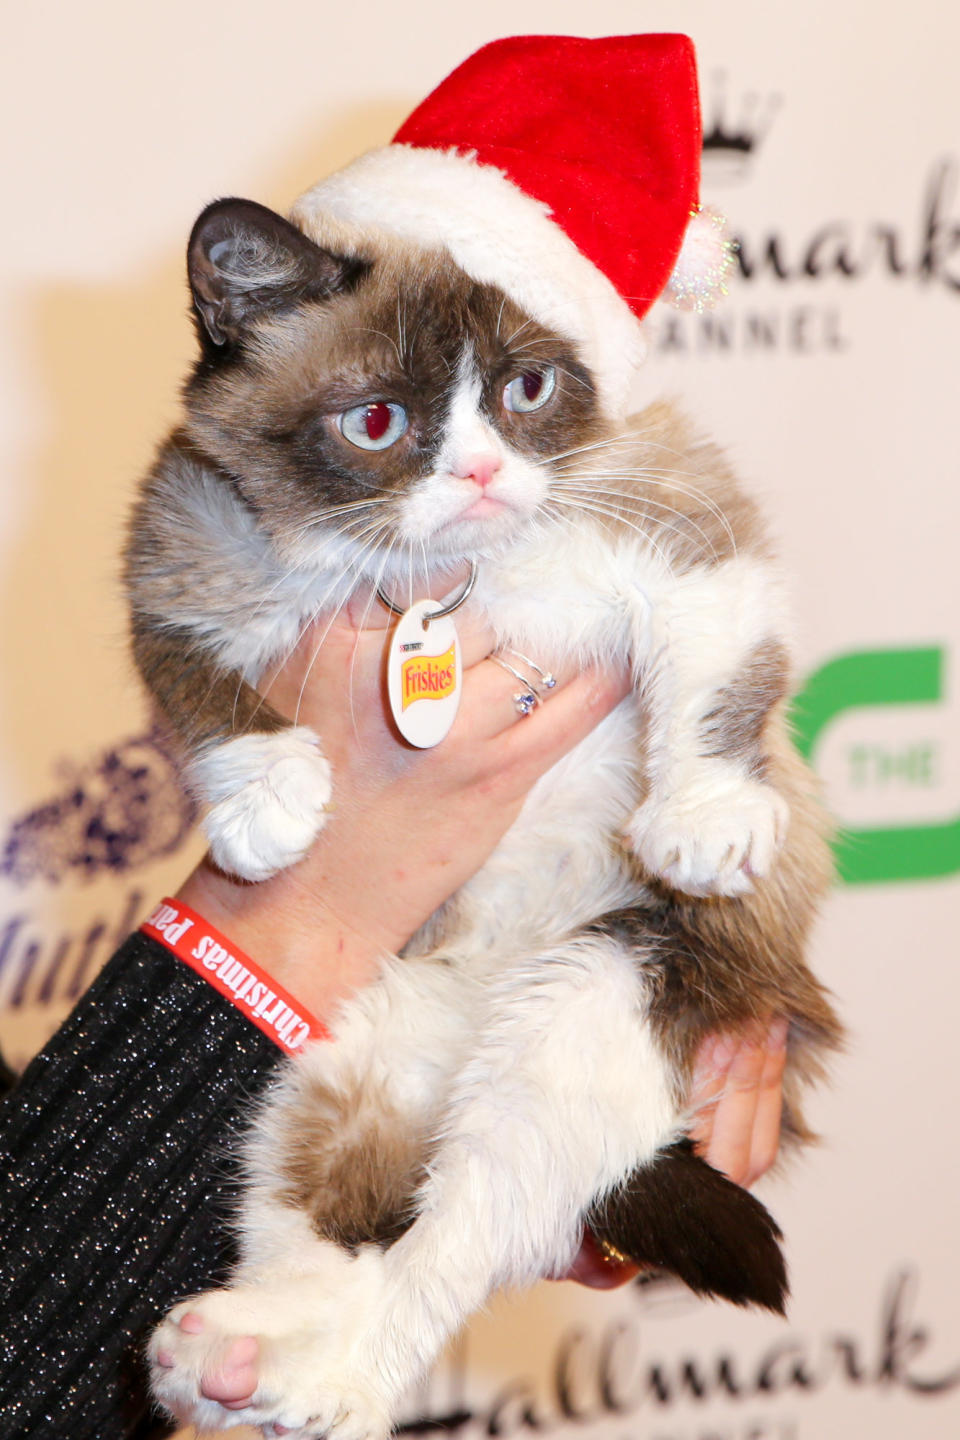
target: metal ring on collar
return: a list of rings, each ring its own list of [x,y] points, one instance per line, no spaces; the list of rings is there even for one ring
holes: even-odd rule
[[[451,614],[463,605],[473,590],[477,578],[478,570],[477,562],[472,562],[470,574],[459,594],[451,602],[439,609],[432,612],[425,618],[429,621],[435,620]],[[387,609],[397,615],[404,615],[408,607],[398,607],[384,591],[379,582],[376,587],[376,596]]]

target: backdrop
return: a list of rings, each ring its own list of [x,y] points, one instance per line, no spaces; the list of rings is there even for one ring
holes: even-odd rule
[[[722,441],[773,514],[796,591],[803,681],[797,709],[799,742],[813,757],[842,825],[841,882],[817,936],[815,960],[852,1028],[850,1050],[816,1109],[825,1144],[764,1191],[785,1229],[795,1291],[787,1323],[698,1304],[657,1283],[602,1295],[551,1284],[485,1315],[409,1407],[412,1423],[444,1422],[470,1437],[539,1431],[660,1440],[832,1440],[836,1437],[943,1437],[960,1432],[960,1268],[954,1236],[960,1168],[954,1144],[960,786],[957,756],[958,326],[960,322],[960,115],[955,74],[960,12],[935,0],[808,0],[803,6],[654,0],[486,4],[457,11],[437,0],[349,7],[285,0],[131,5],[91,0],[85,6],[18,5],[6,16],[0,94],[8,218],[1,235],[2,408],[7,480],[1,506],[3,616],[0,631],[0,1034],[19,1064],[52,1030],[115,943],[192,863],[191,815],[153,738],[125,656],[115,561],[134,481],[175,412],[177,387],[192,350],[181,254],[192,219],[210,197],[238,192],[282,208],[317,177],[388,135],[436,81],[482,41],[518,30],[596,34],[683,28],[699,46],[706,127],[704,195],[727,211],[741,240],[740,271],[725,309],[703,319],[660,311],[651,319],[647,393],[672,392]]]

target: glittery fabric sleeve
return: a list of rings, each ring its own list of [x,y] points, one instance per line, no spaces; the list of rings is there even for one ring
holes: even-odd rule
[[[231,1150],[245,1106],[283,1062],[280,1050],[214,990],[153,940],[136,933],[124,944],[0,1109],[0,1293],[3,1309],[0,1339],[0,1438],[10,1440],[126,1440],[154,1433],[139,1353],[146,1334],[171,1302],[221,1280],[231,1257],[226,1225],[231,1193]]]

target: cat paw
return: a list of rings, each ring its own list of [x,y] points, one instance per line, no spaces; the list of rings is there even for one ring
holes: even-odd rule
[[[303,726],[271,734],[248,734],[211,746],[195,761],[190,772],[193,787],[210,808],[204,823],[214,861],[224,870],[248,880],[263,880],[301,859],[324,824],[332,791],[330,766],[321,753],[316,735]]]
[[[384,1396],[376,1390],[374,1364],[359,1362],[360,1342],[354,1311],[357,1297],[342,1296],[343,1304],[312,1294],[308,1302],[302,1285],[290,1284],[209,1292],[177,1305],[155,1331],[147,1347],[153,1395],[181,1424],[192,1424],[200,1433],[244,1426],[259,1428],[265,1436],[289,1436],[296,1440],[387,1440],[392,1418]]]
[[[198,1430],[225,1429],[251,1422],[251,1404],[260,1384],[260,1341],[253,1335],[237,1335],[218,1323],[216,1294],[196,1298],[173,1309],[152,1335],[147,1348],[153,1396],[178,1421],[195,1424]]]
[[[767,875],[785,838],[789,821],[789,809],[782,797],[767,784],[710,769],[667,796],[653,795],[636,811],[627,828],[626,839],[646,870],[674,889],[698,897],[744,895],[752,890],[754,881]]]

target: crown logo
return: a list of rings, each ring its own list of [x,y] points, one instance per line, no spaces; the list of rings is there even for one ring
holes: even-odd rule
[[[724,72],[715,72],[711,79],[709,102],[705,109],[705,127],[703,139],[703,157],[704,175],[712,182],[740,180],[746,175],[755,152],[768,132],[782,99],[778,94],[761,95],[750,90],[741,96],[735,113],[729,96],[727,76]]]

